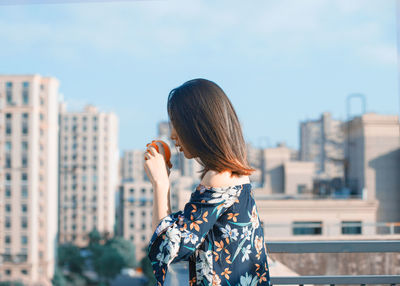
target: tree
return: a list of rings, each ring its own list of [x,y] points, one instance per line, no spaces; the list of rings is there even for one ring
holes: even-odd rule
[[[67,281],[63,275],[62,271],[58,268],[60,267],[56,267],[54,275],[52,280],[52,284],[55,286],[65,286],[67,285]]]
[[[0,286],[24,286],[24,284],[20,282],[10,281],[3,281],[5,282],[0,282]]]
[[[58,249],[58,264],[60,268],[67,268],[70,272],[80,274],[82,274],[85,262],[83,257],[80,254],[80,249],[76,246],[72,244],[68,243],[66,244],[60,245]]]
[[[138,266],[137,265],[135,254],[135,246],[129,241],[121,237],[115,237],[107,242],[105,245],[114,249],[120,254],[123,259],[124,265],[124,267],[130,268],[134,268]]]
[[[123,258],[117,250],[109,246],[104,246],[101,256],[94,262],[94,267],[99,276],[103,278],[108,282],[111,279],[116,277],[120,273],[122,268],[124,268],[125,263]]]

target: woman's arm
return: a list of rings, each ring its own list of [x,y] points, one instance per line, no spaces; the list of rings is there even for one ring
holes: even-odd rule
[[[171,214],[170,197],[170,193],[169,180],[168,182],[162,183],[157,183],[153,184],[153,210],[152,223],[152,227],[153,233],[161,220],[161,219],[170,214]]]

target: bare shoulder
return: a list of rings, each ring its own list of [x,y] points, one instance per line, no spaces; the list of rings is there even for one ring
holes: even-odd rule
[[[230,172],[226,172],[218,173],[212,170],[209,170],[203,178],[201,182],[201,184],[207,187],[222,187],[238,185],[247,183],[251,183],[250,182],[249,176],[234,177],[230,177]]]

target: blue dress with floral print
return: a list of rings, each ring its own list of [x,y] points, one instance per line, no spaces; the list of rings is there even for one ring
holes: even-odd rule
[[[184,210],[173,213],[163,218],[157,227],[151,239],[147,250],[157,282],[158,286],[164,285],[165,279],[169,264],[184,260],[189,261],[189,285],[217,285],[240,286],[270,285],[270,279],[264,235],[254,198],[252,187],[250,183],[239,185],[219,188],[213,187],[206,187],[200,184],[192,194],[189,202],[185,205]]]

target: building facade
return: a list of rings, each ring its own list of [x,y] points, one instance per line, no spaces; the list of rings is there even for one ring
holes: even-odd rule
[[[60,114],[60,202],[59,239],[61,243],[72,242],[77,245],[82,246],[88,243],[88,233],[95,228],[101,233],[112,235],[114,231],[115,217],[115,199],[118,183],[118,119],[114,113],[99,112],[94,106],[86,106],[83,112],[67,112],[63,105]]]
[[[0,76],[0,193],[0,254],[2,258],[0,265],[0,281],[20,280],[29,285],[51,285],[50,281],[54,272],[57,235],[58,167],[58,109],[59,95],[58,91],[59,83],[55,78],[33,75],[7,76]]]
[[[343,178],[344,174],[344,133],[342,129],[342,121],[333,119],[330,113],[327,112],[322,114],[320,119],[314,120],[308,120],[300,123],[300,145],[299,160],[306,161],[315,162],[316,174],[318,178],[323,179]]]
[[[381,222],[400,222],[400,132],[399,117],[395,115],[383,115],[371,113],[367,113],[354,119],[347,123],[345,128],[348,139],[346,146],[347,168],[347,183],[353,192],[359,193],[365,198],[369,200],[379,200],[379,206],[377,216],[377,220]]]

